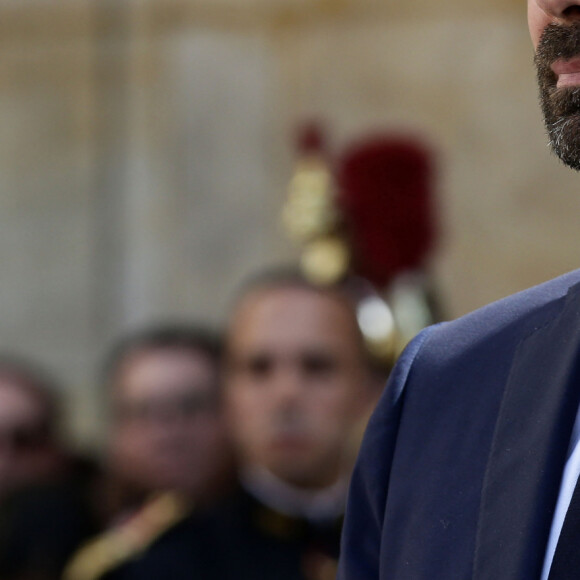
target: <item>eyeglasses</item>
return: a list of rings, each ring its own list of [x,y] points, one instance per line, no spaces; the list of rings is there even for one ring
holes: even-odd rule
[[[116,415],[119,420],[142,423],[175,421],[176,420],[189,420],[204,414],[213,413],[217,410],[217,399],[214,395],[204,394],[193,394],[169,398],[158,398],[146,401],[132,402],[124,402],[119,405]]]
[[[46,425],[14,425],[12,426],[0,426],[0,448],[4,448],[9,449],[15,453],[27,453],[39,449],[48,442],[48,429]]]

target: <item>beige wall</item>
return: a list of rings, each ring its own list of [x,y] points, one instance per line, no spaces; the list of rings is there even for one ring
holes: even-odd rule
[[[548,154],[537,105],[531,46],[526,31],[524,2],[500,0],[483,3],[368,0],[76,0],[53,2],[12,0],[0,3],[0,180],[1,346],[34,354],[60,372],[69,383],[75,414],[74,429],[87,441],[97,430],[90,387],[95,363],[110,338],[126,327],[152,319],[184,314],[218,323],[223,321],[232,290],[244,275],[263,265],[296,257],[296,251],[282,236],[277,222],[293,160],[290,135],[298,119],[322,114],[332,129],[336,147],[377,128],[413,131],[427,140],[438,153],[440,217],[445,235],[431,266],[450,316],[457,316],[487,302],[576,267],[578,260],[579,179]]]

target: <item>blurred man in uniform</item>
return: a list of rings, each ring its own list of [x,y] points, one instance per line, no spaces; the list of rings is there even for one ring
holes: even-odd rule
[[[240,489],[237,496],[223,511],[218,533],[229,540],[223,547],[225,566],[224,578],[256,579],[321,580],[334,576],[347,485],[350,473],[350,452],[356,426],[368,409],[371,400],[372,378],[362,336],[358,326],[353,301],[337,286],[318,287],[295,273],[272,273],[258,278],[246,288],[236,303],[227,334],[225,393],[226,410],[239,458]]]

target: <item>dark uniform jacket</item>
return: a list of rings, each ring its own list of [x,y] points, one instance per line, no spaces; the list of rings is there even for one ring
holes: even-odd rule
[[[161,578],[169,580],[192,579],[219,580],[331,580],[335,578],[342,518],[315,524],[302,519],[289,517],[266,507],[240,488],[231,498],[207,514],[196,514],[165,534],[143,556],[132,561],[110,576],[110,580],[156,580]]]
[[[64,481],[49,485],[40,485],[26,490],[11,499],[0,509],[0,580],[104,580],[127,562],[138,558],[169,531],[180,525],[190,512],[189,502],[170,492],[153,496],[117,518],[113,525],[105,526],[97,503],[104,497],[94,492],[100,490],[95,484],[102,482],[95,476],[89,479]],[[190,572],[195,567],[188,564],[185,568]],[[188,578],[192,576],[174,575],[175,578]],[[187,557],[188,553],[184,548],[183,552]]]
[[[67,560],[83,541],[99,531],[99,521],[90,503],[91,483],[96,476],[96,468],[87,473],[78,474],[63,481],[30,487],[12,496],[0,506],[0,580],[59,580]]]

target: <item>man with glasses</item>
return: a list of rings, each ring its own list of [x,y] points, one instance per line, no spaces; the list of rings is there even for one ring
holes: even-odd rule
[[[104,380],[110,406],[112,421],[108,437],[107,468],[127,491],[138,496],[160,490],[173,490],[202,503],[217,494],[220,485],[219,478],[225,473],[228,455],[221,412],[220,367],[221,348],[217,340],[206,331],[184,327],[152,328],[130,336],[120,342],[112,352],[106,366]]]

